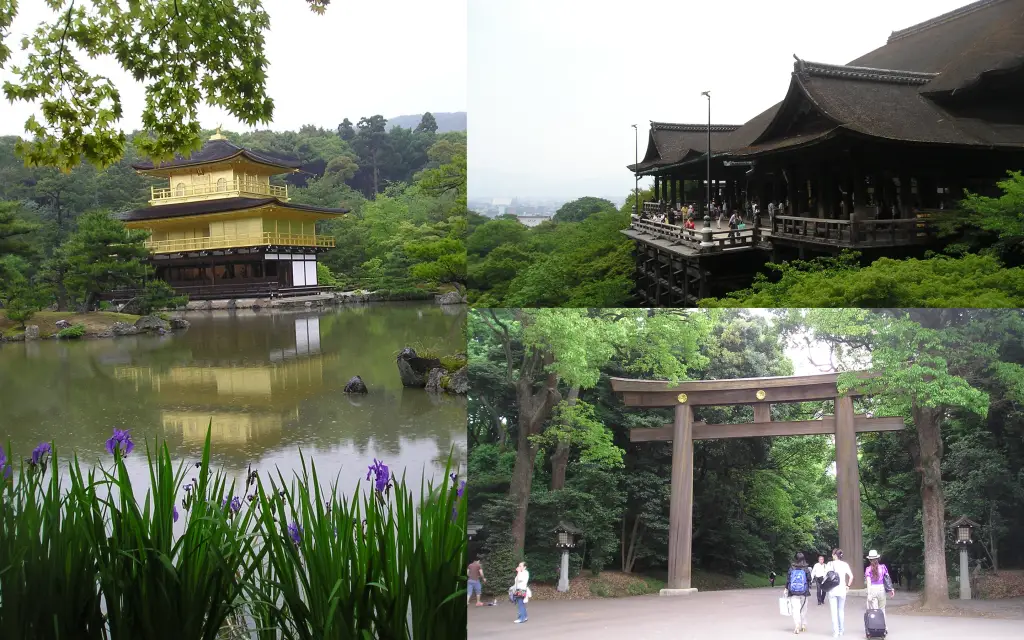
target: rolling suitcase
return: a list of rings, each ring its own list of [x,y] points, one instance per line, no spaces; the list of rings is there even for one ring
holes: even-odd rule
[[[865,624],[865,632],[866,638],[885,638],[887,634],[886,628],[885,617],[883,611],[879,609],[870,609],[865,612],[864,620]]]

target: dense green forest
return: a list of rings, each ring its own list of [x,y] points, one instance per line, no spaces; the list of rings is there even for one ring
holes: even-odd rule
[[[338,247],[323,255],[323,283],[353,289],[403,291],[451,286],[461,288],[465,280],[466,172],[466,132],[437,133],[433,117],[427,112],[415,129],[388,128],[386,119],[378,115],[353,123],[346,118],[334,131],[308,126],[296,132],[259,131],[241,134],[223,132],[234,144],[303,162],[301,171],[273,179],[275,183],[288,185],[292,202],[349,208],[352,212],[340,219],[320,223],[319,232],[336,236]],[[123,158],[103,170],[85,162],[66,173],[52,168],[28,167],[15,151],[18,138],[0,137],[0,288],[0,301],[5,306],[79,308],[93,306],[97,293],[113,286],[141,283],[149,273],[139,235],[130,236],[111,215],[147,205],[151,186],[160,186],[160,181],[137,174],[130,166],[140,158],[130,138]],[[146,306],[155,307],[170,301],[168,291],[155,291]],[[105,251],[107,247],[122,247],[114,256]]]
[[[760,307],[1024,307],[1024,174],[1015,171],[999,184],[1004,194],[996,199],[967,194],[957,210],[950,210],[937,220],[944,248],[919,259],[879,259],[869,263],[854,251],[836,257],[768,265],[766,272],[757,274],[753,286],[722,299],[702,299],[701,306]],[[481,307],[628,306],[638,303],[633,296],[633,242],[618,231],[628,227],[635,197],[631,192],[620,211],[609,201],[588,196],[563,205],[550,222],[528,229],[509,216],[493,219],[471,213],[467,240],[470,302]],[[654,198],[649,190],[640,192],[640,203]]]
[[[611,391],[608,376],[660,379],[722,379],[793,374],[793,364],[784,350],[788,340],[808,340],[828,347],[841,370],[869,369],[878,373],[856,410],[908,418],[907,431],[859,435],[865,549],[877,547],[890,564],[902,566],[914,589],[930,582],[926,595],[933,603],[948,596],[946,576],[955,572],[944,523],[965,514],[981,525],[972,557],[986,567],[1023,568],[1024,556],[1013,533],[1024,528],[1024,315],[1021,311],[955,311],[780,310],[758,315],[739,310],[540,309],[536,310],[474,310],[470,314],[469,495],[471,514],[488,530],[484,544],[472,551],[483,554],[491,576],[510,574],[514,557],[526,557],[535,580],[554,581],[558,564],[551,531],[563,519],[583,530],[586,543],[571,557],[572,572],[611,570],[664,577],[666,571],[671,443],[629,443],[628,429],[671,423],[671,410],[627,409]],[[797,550],[814,555],[838,545],[834,446],[828,435],[696,441],[695,456],[693,565],[699,570],[732,575],[782,569]],[[832,401],[772,406],[773,420],[806,420],[832,413]],[[716,423],[752,421],[752,407],[699,407],[694,420]]]

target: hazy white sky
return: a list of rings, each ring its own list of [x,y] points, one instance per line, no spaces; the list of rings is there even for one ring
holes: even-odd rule
[[[370,2],[351,0],[333,0],[322,17],[311,12],[305,0],[263,0],[272,20],[265,49],[270,62],[268,88],[275,101],[274,121],[263,129],[294,130],[307,123],[334,129],[346,116],[355,123],[360,117],[378,114],[388,117],[433,112],[466,111],[467,27],[465,0],[377,0]],[[130,131],[141,126],[140,114],[144,103],[144,90],[110,58],[88,62],[87,68],[112,78],[121,91],[124,108],[123,129]],[[20,47],[21,36],[31,32],[40,21],[52,19],[53,15],[41,0],[19,2],[19,15],[12,27],[9,42],[15,50],[8,67],[24,60]],[[23,101],[13,104],[0,99],[0,135],[24,135],[24,121],[38,108]],[[211,128],[221,125],[236,132],[247,129],[223,111],[203,106],[200,111],[201,124]],[[9,71],[0,71],[0,84],[11,77]]]
[[[469,104],[472,115],[469,140],[469,197],[532,196],[544,197],[627,196],[634,178],[624,166],[634,162],[634,122],[640,125],[639,156],[645,155],[648,121],[706,123],[707,103],[700,92],[711,89],[713,123],[740,125],[785,97],[796,53],[801,59],[842,65],[884,44],[890,33],[970,3],[966,0],[861,0],[852,3],[815,0],[720,0],[701,2],[670,0],[601,1],[569,0],[469,0]]]

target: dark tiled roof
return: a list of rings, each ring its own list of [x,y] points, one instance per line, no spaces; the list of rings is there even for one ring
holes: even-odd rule
[[[921,89],[924,93],[946,91],[963,88],[977,81],[980,75],[988,71],[1011,68],[1024,64],[1024,0],[981,0],[905,29],[893,32],[885,45],[848,63],[853,66],[937,73],[939,77]]]
[[[994,147],[999,146],[1024,147],[1024,124],[998,124],[983,120],[955,117],[923,94],[919,90],[935,74],[821,64],[798,60],[785,105],[808,99],[831,124],[816,131],[778,137],[771,132],[771,123],[760,128],[763,133],[748,146],[735,148],[728,155],[747,156],[784,148],[803,145],[830,137],[838,127],[873,137],[900,141]],[[776,117],[783,119],[787,117],[785,107],[781,107]]]
[[[638,165],[628,165],[629,170],[642,172],[650,169],[668,166],[681,162],[694,152],[698,154],[705,152],[707,148],[708,124],[686,124],[651,122],[648,147],[644,158]],[[716,148],[728,135],[740,128],[740,125],[711,125],[712,149]]]
[[[282,202],[276,198],[256,198],[232,197],[201,201],[159,205],[151,206],[123,213],[118,216],[122,221],[137,221],[181,217],[215,213],[222,213],[270,205],[286,209],[334,214],[344,214],[350,211],[346,208],[328,208]]]
[[[137,170],[143,170],[164,169],[185,166],[190,166],[226,160],[240,155],[254,162],[270,166],[286,169],[295,169],[301,167],[301,162],[280,158],[264,153],[241,148],[226,140],[208,140],[200,150],[187,157],[177,154],[173,160],[164,162],[155,167],[152,162],[141,162],[131,166]]]

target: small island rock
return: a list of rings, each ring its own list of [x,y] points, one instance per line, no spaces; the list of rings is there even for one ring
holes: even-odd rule
[[[343,389],[344,393],[351,394],[364,394],[368,393],[368,389],[360,376],[355,376],[349,380]]]
[[[456,305],[463,304],[466,302],[459,293],[455,291],[451,291],[441,295],[438,299],[438,303],[441,305]]]
[[[425,386],[425,390],[430,393],[440,393],[444,391],[442,378],[444,377],[445,371],[441,368],[433,368],[428,372]]]
[[[449,392],[460,395],[464,395],[468,394],[469,388],[468,367],[464,366],[451,375],[449,380],[448,389]]]
[[[134,325],[129,324],[125,322],[117,321],[110,326],[110,333],[115,336],[136,335],[140,330]]]
[[[399,353],[396,360],[403,386],[408,387],[425,387],[427,383],[427,376],[430,370],[441,366],[440,360],[435,358],[420,358],[413,348],[405,347]]]
[[[134,326],[139,332],[151,331],[158,332],[161,330],[166,331],[170,329],[170,325],[168,322],[157,316],[150,315],[148,316],[143,316],[136,321]]]

